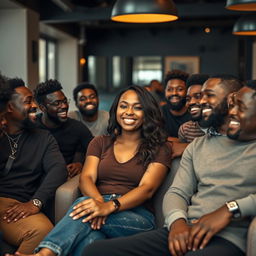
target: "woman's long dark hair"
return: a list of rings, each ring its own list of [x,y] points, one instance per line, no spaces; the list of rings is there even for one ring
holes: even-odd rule
[[[117,136],[121,134],[121,128],[117,121],[116,116],[117,109],[120,97],[127,91],[131,90],[135,91],[138,96],[141,105],[144,112],[144,121],[141,130],[141,143],[138,149],[139,159],[141,163],[143,163],[144,167],[147,167],[150,162],[154,159],[160,147],[166,142],[167,136],[166,132],[163,128],[163,118],[158,104],[152,94],[142,87],[133,85],[120,91],[114,100],[110,110],[110,115],[108,127],[108,132],[111,136],[114,142]],[[166,150],[169,150],[168,146]]]

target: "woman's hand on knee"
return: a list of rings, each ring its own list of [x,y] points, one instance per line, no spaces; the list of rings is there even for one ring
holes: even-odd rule
[[[75,220],[85,216],[87,217],[84,220],[83,218],[83,222],[87,222],[92,220],[96,217],[103,217],[108,215],[114,211],[115,209],[113,204],[111,201],[107,202],[102,202],[91,198],[83,201],[79,203],[75,206],[73,207],[74,211],[70,214],[70,218],[71,217]]]
[[[95,230],[99,230],[102,226],[103,224],[104,226],[107,217],[105,215],[104,217],[98,216],[100,217],[96,217],[90,221],[91,225],[91,228]]]

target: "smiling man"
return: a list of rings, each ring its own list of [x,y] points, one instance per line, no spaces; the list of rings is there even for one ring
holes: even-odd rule
[[[165,128],[169,136],[168,140],[178,140],[178,130],[181,125],[191,119],[190,114],[187,110],[186,101],[186,96],[187,92],[186,81],[188,77],[188,73],[178,70],[173,70],[166,75],[165,82],[166,86],[165,91],[165,96],[167,100],[167,104],[162,107],[162,112],[164,117],[165,123]]]
[[[202,93],[201,92],[202,87],[204,83],[209,77],[209,75],[203,74],[194,74],[188,77],[186,84],[188,89],[187,91],[187,95],[186,99],[188,108],[188,112],[189,112],[191,116],[191,120],[185,123],[180,126],[178,134],[179,136],[179,140],[184,143],[188,143],[192,142],[194,138],[199,137],[204,135],[205,133],[200,126],[201,114],[201,107],[200,102]]]
[[[239,91],[233,95],[231,101],[229,105],[229,114],[230,120],[227,133],[228,137],[232,139],[237,140],[246,141],[255,139],[256,129],[255,130],[256,124],[256,80],[252,81],[248,81],[246,86]]]
[[[32,93],[24,84],[22,79],[15,78],[7,81],[10,99],[7,103],[5,116],[7,124],[3,134],[0,138],[0,230],[3,234],[3,238],[10,244],[16,246],[22,253],[32,253],[34,249],[40,241],[51,229],[53,225],[43,212],[45,210],[49,200],[53,199],[56,189],[66,180],[65,165],[64,160],[60,152],[55,140],[49,132],[36,129],[30,119],[30,115],[33,107],[33,97]]]
[[[73,92],[73,96],[77,106],[78,110],[73,111],[69,112],[69,117],[70,117],[79,121],[86,125],[94,136],[103,135],[107,135],[107,129],[109,117],[109,113],[103,110],[98,110],[99,104],[99,99],[97,90],[94,85],[86,82],[81,84],[74,88]]]
[[[68,117],[69,100],[66,97],[62,90],[61,84],[56,80],[50,80],[39,84],[35,90],[35,98],[43,114],[39,114],[37,119],[37,123],[40,128],[45,129],[50,131],[57,141],[60,148],[60,150],[63,155],[66,162],[68,172],[70,178],[81,172],[83,161],[84,163],[84,157],[89,143],[92,138],[92,135],[88,128],[81,123]]]

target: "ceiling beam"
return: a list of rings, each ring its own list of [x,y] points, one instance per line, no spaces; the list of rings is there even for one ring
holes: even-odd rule
[[[59,23],[82,22],[86,22],[104,20],[110,20],[112,8],[110,7],[100,8],[102,7],[94,8],[87,8],[75,7],[72,12],[66,12],[58,8],[53,8],[50,6],[45,5],[45,9],[43,7],[40,13],[41,21],[48,23]],[[194,3],[195,4],[177,4],[178,14],[180,18],[179,20],[190,18],[208,18],[231,17],[238,17],[241,12],[233,12],[225,9],[225,3],[202,3],[198,4]]]

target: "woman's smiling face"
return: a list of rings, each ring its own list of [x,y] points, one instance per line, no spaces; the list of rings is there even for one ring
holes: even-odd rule
[[[140,129],[143,124],[144,118],[144,112],[138,96],[136,92],[133,90],[129,90],[124,93],[120,97],[117,109],[116,116],[117,121],[120,126],[121,126],[122,130],[129,131],[135,131],[139,129]]]

